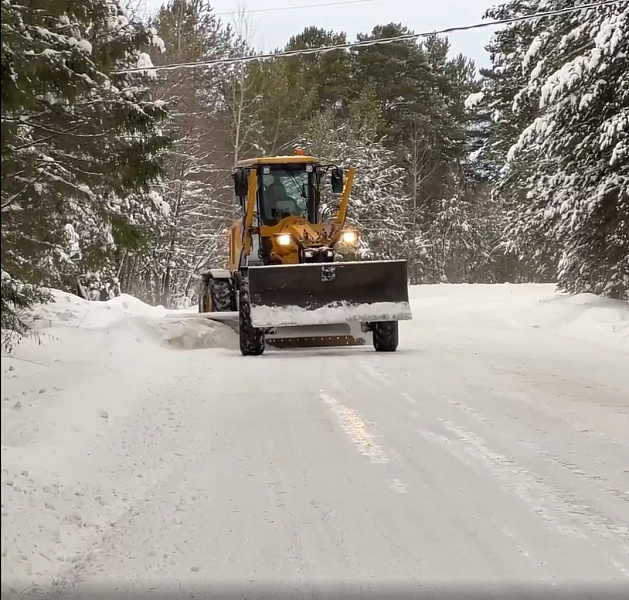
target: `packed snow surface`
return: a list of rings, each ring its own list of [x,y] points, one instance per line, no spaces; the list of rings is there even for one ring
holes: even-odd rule
[[[233,597],[270,597],[289,589],[291,598],[333,597],[332,593],[375,598],[422,583],[421,591],[440,599],[472,586],[498,595],[529,587],[534,598],[556,589],[563,597],[582,598],[587,590],[626,592],[629,581],[629,304],[586,295],[565,296],[544,285],[435,285],[410,289],[413,320],[401,322],[398,353],[377,353],[370,347],[273,350],[260,357],[241,357],[235,332],[228,326],[184,312],[149,306],[127,295],[108,302],[87,302],[63,292],[32,315],[41,339],[23,341],[12,356],[2,356],[2,598],[85,597],[207,597],[208,585]]]
[[[378,302],[369,304],[361,304],[337,303],[328,305],[311,310],[297,306],[284,307],[260,305],[254,305],[251,309],[252,324],[257,327],[328,324],[341,323],[356,321],[377,321],[408,320],[413,317],[409,303],[405,302]]]

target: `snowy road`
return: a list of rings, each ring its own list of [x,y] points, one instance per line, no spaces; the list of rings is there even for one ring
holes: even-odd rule
[[[53,583],[62,597],[83,598],[96,589],[116,598],[155,589],[182,599],[211,585],[229,593],[299,589],[292,597],[319,597],[316,592],[366,594],[372,589],[452,593],[474,588],[514,592],[570,583],[576,598],[595,592],[629,592],[629,350],[626,306],[543,303],[553,288],[537,286],[436,286],[413,289],[414,321],[403,325],[399,352],[381,355],[368,348],[270,351],[263,357],[242,358],[222,325],[223,349],[168,349],[154,342],[140,321],[125,320],[104,329],[62,328],[65,346],[47,354],[48,366],[3,358],[3,564],[3,588],[40,595]],[[42,350],[34,345],[17,352],[25,360],[42,360]],[[601,315],[617,314],[609,332],[602,331]]]

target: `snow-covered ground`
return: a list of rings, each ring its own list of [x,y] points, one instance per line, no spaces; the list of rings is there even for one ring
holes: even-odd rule
[[[453,591],[449,586],[486,585],[496,590],[520,584],[594,584],[618,591],[629,584],[629,305],[587,295],[563,296],[546,285],[441,285],[410,288],[414,321],[402,322],[400,350],[394,354],[377,354],[370,348],[271,350],[261,357],[241,357],[235,333],[227,325],[147,306],[127,295],[106,303],[90,303],[62,292],[34,314],[41,341],[26,341],[2,361],[2,598],[38,596],[52,592],[80,599],[96,589],[116,598],[152,589],[186,598],[211,582],[236,595],[257,585],[270,592],[283,583],[311,593],[323,589],[367,595],[378,584],[424,585],[423,591]]]

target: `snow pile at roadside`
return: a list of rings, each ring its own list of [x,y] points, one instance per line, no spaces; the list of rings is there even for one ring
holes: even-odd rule
[[[540,299],[528,310],[521,311],[516,315],[522,323],[534,328],[538,328],[573,338],[602,343],[618,345],[629,349],[629,303],[625,301],[607,299],[588,293],[573,295],[557,293]]]
[[[135,331],[138,336],[155,341],[172,348],[193,349],[235,347],[233,330],[225,325],[203,318],[194,318],[190,313],[197,308],[178,311],[168,311],[162,306],[151,306],[132,296],[125,294],[104,302],[89,301],[74,295],[57,290],[52,290],[53,301],[36,307],[29,318],[31,325],[39,331],[57,338],[61,335],[62,340],[64,334],[59,332],[59,328],[72,328],[94,330],[114,331],[121,328]]]
[[[600,345],[629,350],[629,302],[603,298],[590,294],[568,294],[557,292],[554,284],[438,284],[411,286],[410,291],[413,313],[413,326],[447,329],[458,328],[482,330],[483,335],[490,335],[492,331],[507,331],[511,329],[526,329],[543,334],[557,335],[571,339],[591,342]]]
[[[223,323],[211,320],[204,317],[195,317],[188,314],[178,318],[171,318],[149,327],[157,334],[162,345],[175,349],[190,350],[221,348],[234,349],[238,347],[237,335],[233,329]]]
[[[147,305],[135,297],[125,294],[104,302],[86,300],[75,295],[52,289],[53,301],[36,307],[33,311],[31,319],[34,326],[38,328],[57,325],[65,325],[86,328],[99,328],[108,326],[131,317],[147,317],[160,318],[165,316],[167,312],[165,308],[161,306],[155,307]]]

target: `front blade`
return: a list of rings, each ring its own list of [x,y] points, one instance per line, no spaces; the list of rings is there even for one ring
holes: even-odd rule
[[[303,348],[349,346],[365,346],[366,338],[369,334],[362,331],[359,323],[336,323],[335,324],[277,327],[272,329],[266,336],[266,343],[270,346],[277,348]]]
[[[356,321],[365,322],[407,320],[412,318],[408,296],[406,261],[376,261],[259,266],[249,268],[249,280],[252,322],[255,327],[263,328],[285,326],[343,323]]]
[[[365,346],[365,339],[352,336],[324,336],[318,337],[305,336],[301,337],[294,337],[278,338],[267,341],[268,345],[275,348],[280,349],[309,348],[323,348],[338,347],[361,346]]]

